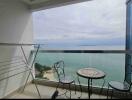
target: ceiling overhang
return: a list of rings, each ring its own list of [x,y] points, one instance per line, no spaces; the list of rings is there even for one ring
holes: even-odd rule
[[[22,0],[23,2],[27,4],[32,11],[36,11],[41,10],[52,8],[62,6],[72,4],[83,2],[89,1],[93,1],[91,0]]]
[[[50,1],[48,0],[22,0],[23,2],[29,5],[37,4],[47,2],[45,1]]]

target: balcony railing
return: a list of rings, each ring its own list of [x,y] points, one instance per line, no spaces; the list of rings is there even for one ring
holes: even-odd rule
[[[52,68],[53,63],[57,62],[55,61],[63,60],[65,63],[66,73],[76,78],[76,71],[81,68],[88,67],[94,67],[99,69],[105,72],[106,74],[106,78],[105,76],[106,82],[105,86],[106,85],[107,87],[107,82],[114,80],[123,81],[125,76],[125,58],[126,54],[129,55],[131,55],[132,54],[132,50],[44,50],[40,48],[41,45],[45,45],[43,44],[22,44],[0,43],[0,46],[3,47],[20,47],[22,54],[24,58],[25,63],[29,66],[29,61],[32,59],[28,59],[25,54],[23,46],[34,46],[38,48],[29,48],[32,49],[31,53],[32,54],[28,57],[31,58],[33,57],[32,62],[29,68],[30,73],[33,77],[33,72],[32,74],[30,70],[32,70],[34,63],[37,63],[43,66],[47,66]],[[45,80],[53,81],[57,81],[56,74],[51,70],[47,70],[49,71],[45,71],[41,76],[37,77]],[[99,81],[94,81],[94,86],[100,86],[102,83],[101,79],[100,81],[98,80]],[[82,78],[80,82],[84,85],[88,84],[86,80]],[[8,78],[11,76],[7,77]],[[28,79],[29,75],[27,78]],[[14,48],[13,50],[15,50]],[[16,75],[15,73],[14,75]],[[12,75],[11,77],[13,77]],[[39,91],[38,92],[39,94]]]
[[[106,78],[105,76],[106,84],[105,84],[107,87],[107,83],[110,81],[114,80],[123,81],[125,76],[125,55],[127,54],[131,55],[132,53],[132,51],[130,50],[46,50],[40,49],[36,57],[35,63],[37,63],[43,66],[48,66],[52,68],[54,62],[61,60],[62,60],[65,62],[66,74],[73,76],[75,79],[76,77],[76,71],[81,68],[89,67],[93,67],[101,70],[105,72],[106,74]],[[56,74],[51,71],[46,71],[48,72],[44,72],[42,76],[36,78],[39,78],[52,81],[57,81],[57,79]],[[96,86],[101,86],[102,84],[101,80],[96,81],[95,79],[94,84]],[[82,78],[81,81],[82,84],[85,85],[87,84],[87,80]],[[36,51],[34,50],[33,50],[32,53]]]

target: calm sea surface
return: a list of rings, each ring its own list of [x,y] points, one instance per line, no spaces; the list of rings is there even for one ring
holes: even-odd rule
[[[115,54],[109,53],[38,53],[37,57],[36,58],[36,62],[37,62],[43,65],[47,65],[52,67],[53,63],[60,60],[63,60],[65,63],[66,74],[70,75],[70,76],[75,78],[77,77],[76,72],[78,70],[81,68],[83,68],[92,67],[97,68],[105,72],[106,74],[105,81],[106,79],[106,86],[109,81],[114,80],[122,81],[124,80],[125,70],[125,54],[119,54],[113,53]],[[123,50],[126,48],[123,46],[84,46],[83,48],[81,47],[81,49],[86,50]],[[100,86],[101,85],[103,81],[101,80],[94,80],[94,85]],[[87,80],[82,78],[80,78],[82,84],[87,84]],[[76,49],[80,49],[78,48],[73,48]],[[44,48],[47,49],[49,48]]]

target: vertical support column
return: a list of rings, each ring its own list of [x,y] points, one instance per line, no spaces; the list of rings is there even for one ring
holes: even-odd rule
[[[126,50],[132,50],[132,0],[127,0],[126,7]],[[129,82],[131,81],[131,77],[132,67],[131,69],[132,61],[132,54],[126,54],[125,63],[125,79]]]

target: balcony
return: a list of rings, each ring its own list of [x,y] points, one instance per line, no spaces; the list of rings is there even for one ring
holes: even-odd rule
[[[54,92],[58,82],[56,75],[56,73],[54,73],[52,69],[53,63],[57,61],[62,60],[65,62],[66,74],[67,74],[74,77],[74,79],[77,79],[77,75],[76,73],[79,69],[91,67],[99,69],[106,73],[105,82],[102,93],[100,95],[100,91],[103,81],[102,79],[97,80],[93,80],[92,91],[93,93],[91,97],[94,98],[107,98],[107,94],[106,92],[108,88],[108,82],[112,81],[113,80],[117,80],[122,82],[124,80],[125,72],[125,55],[127,54],[131,54],[131,50],[125,51],[127,50],[46,50],[39,48],[42,44],[19,44],[1,43],[0,45],[2,49],[3,46],[5,50],[8,49],[6,52],[10,52],[14,47],[17,48],[18,55],[20,56],[19,60],[18,57],[6,60],[7,61],[1,61],[1,67],[0,71],[2,71],[1,74],[4,77],[1,77],[1,81],[12,78],[19,74],[23,74],[25,76],[21,76],[23,77],[28,76],[28,71],[31,75],[33,74],[32,78],[32,82],[28,85],[27,85],[29,77],[28,78],[25,83],[24,79],[21,86],[21,88],[17,89],[17,92],[19,91],[19,93],[14,92],[4,98],[14,98],[18,97],[23,98],[37,98],[39,97],[38,93],[40,93],[41,98],[51,98],[51,97]],[[87,87],[87,80],[83,78],[80,78],[80,81],[82,89],[82,94],[81,98],[87,98],[88,94],[86,93],[88,92]],[[42,76],[37,76],[38,73],[34,73],[34,67],[36,72],[36,66],[35,62],[41,65],[41,67],[46,66],[50,67],[51,69],[47,71],[44,71]],[[76,80],[77,93],[75,96],[74,84],[72,84],[71,89],[73,90],[72,93],[73,94],[72,98],[77,98],[80,96],[81,92],[78,81]],[[30,53],[29,59],[26,58],[25,53],[25,47],[30,46],[35,46],[33,45],[37,45],[38,48],[33,49]],[[119,96],[118,92],[114,94],[114,98],[122,98],[121,93]],[[34,85],[38,87],[34,88],[38,90],[32,90]],[[60,91],[64,91],[60,85]],[[69,87],[65,86],[63,88],[67,89]],[[57,97],[60,98],[65,98],[65,96],[61,96],[63,97]],[[5,68],[2,67],[9,67],[9,69]],[[30,73],[32,70],[33,72],[32,74]],[[24,91],[20,90],[24,88]],[[19,50],[21,50],[21,54],[20,52]],[[34,77],[33,77],[35,74],[36,76]],[[21,67],[19,65],[20,63]],[[27,66],[29,67],[24,67]],[[27,70],[22,70],[25,69]],[[4,74],[3,72],[4,69]]]
[[[106,73],[105,82],[104,88],[103,95],[106,95],[106,93],[108,86],[107,87],[108,83],[109,82],[113,80],[117,80],[121,82],[124,80],[125,74],[125,55],[127,54],[131,54],[131,51],[119,50],[46,50],[40,49],[37,54],[35,62],[43,66],[48,66],[52,68],[54,62],[61,60],[63,60],[65,63],[66,74],[67,74],[74,77],[76,79],[77,75],[76,73],[79,69],[89,67],[91,67],[99,69]],[[45,71],[42,76],[39,76],[39,78],[36,74],[36,78],[35,82],[42,85],[43,84],[47,86],[51,86],[56,87],[58,80],[57,82],[57,78],[56,73],[50,70],[51,71]],[[97,94],[99,94],[99,89],[100,91],[103,81],[104,80],[93,80],[93,92]],[[83,78],[81,78],[80,81],[84,92],[87,92],[87,80]],[[33,55],[35,52],[35,50],[33,50],[32,53]],[[76,85],[78,86],[78,84],[76,80]],[[117,98],[119,98],[117,94],[116,93]],[[80,91],[79,88],[78,90]],[[73,85],[72,87],[74,87]],[[65,88],[67,88],[66,86]]]
[[[128,65],[131,65],[131,53],[132,55],[131,46],[132,42],[131,41],[131,14],[130,16],[131,10],[131,6],[132,0],[127,0],[128,10],[126,33],[127,34],[126,41],[126,50],[97,50],[99,49],[93,50],[85,50],[81,49],[75,50],[66,50],[68,49],[62,50],[43,50],[39,49],[38,51],[33,48],[34,45],[40,45],[38,44],[23,44],[26,43],[33,43],[33,39],[32,18],[32,11],[51,8],[82,2],[82,0],[65,0],[64,1],[60,0],[40,0],[44,2],[43,3],[36,0],[21,0],[19,1],[15,0],[9,1],[11,0],[0,0],[1,7],[0,12],[1,16],[0,17],[1,22],[0,33],[1,31],[0,40],[3,43],[0,43],[0,98],[29,98],[27,99],[34,98],[39,98],[39,92],[42,99],[48,98],[50,99],[55,90],[55,88],[58,82],[57,80],[56,73],[52,73],[52,70],[46,71],[39,76],[39,72],[35,71],[35,63],[52,68],[53,63],[59,60],[64,60],[66,67],[66,73],[72,76],[76,79],[77,75],[76,73],[78,69],[86,67],[93,67],[101,70],[106,73],[105,81],[106,80],[105,84],[103,88],[102,94],[99,93],[102,85],[102,79],[98,80],[93,80],[93,84],[92,88],[93,92],[91,98],[100,99],[105,99],[107,94],[108,82],[114,80],[123,81],[125,76],[131,81],[131,75],[127,76],[126,72],[127,73],[131,71]],[[88,99],[87,80],[83,78],[80,78],[82,89],[82,99]],[[81,93],[78,81],[76,81],[77,91],[76,96],[74,93],[74,84],[72,84],[72,98],[78,98]],[[113,98],[127,98],[124,94],[116,92],[115,93]],[[63,92],[60,86],[59,91]],[[128,95],[128,98],[132,98],[131,95]],[[56,98],[66,98],[64,96]],[[84,1],[93,1],[91,0],[83,0]],[[67,89],[67,86],[63,87]],[[127,60],[126,58],[127,55]],[[37,51],[37,55],[36,52]]]

